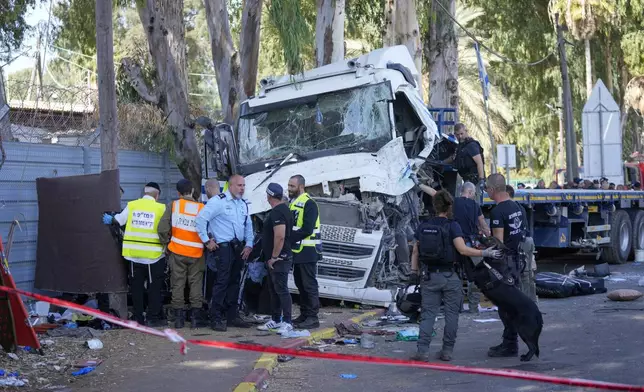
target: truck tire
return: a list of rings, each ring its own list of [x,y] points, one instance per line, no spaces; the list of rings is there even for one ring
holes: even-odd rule
[[[612,216],[611,222],[610,239],[610,243],[602,248],[601,257],[602,261],[612,264],[622,264],[628,261],[632,247],[632,227],[631,220],[627,212],[623,210],[617,210]]]
[[[631,255],[630,259],[634,259],[634,254],[636,249],[644,249],[644,211],[638,210],[633,209],[628,211],[631,219],[632,227],[632,248]]]

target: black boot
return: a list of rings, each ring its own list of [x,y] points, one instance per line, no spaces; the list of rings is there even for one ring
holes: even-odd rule
[[[227,327],[226,322],[225,322],[221,320],[214,320],[212,321],[211,322],[211,329],[215,331],[221,332],[225,332],[227,331]]]
[[[295,325],[294,326],[299,329],[312,329],[319,328],[320,325],[318,317],[307,317],[304,321]]]
[[[194,329],[198,328],[198,319],[200,308],[192,308],[191,311],[190,318],[191,324],[191,328]]]
[[[305,321],[307,317],[306,315],[300,314],[298,317],[292,320],[292,324],[297,324],[301,323]]]
[[[175,319],[174,324],[175,329],[180,329],[184,328],[185,324],[185,310],[183,309],[175,309],[174,312]]]
[[[514,357],[518,356],[518,341],[505,340],[499,345],[491,347],[488,352],[488,357]]]

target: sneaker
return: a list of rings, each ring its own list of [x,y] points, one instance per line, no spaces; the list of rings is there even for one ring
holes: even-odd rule
[[[289,332],[293,331],[293,327],[290,323],[282,322],[280,327],[277,331],[277,334],[281,334],[280,335],[289,333]]]
[[[270,320],[264,324],[257,327],[257,330],[264,331],[274,330],[277,329],[281,328],[282,324],[282,323],[275,322],[273,319]]]

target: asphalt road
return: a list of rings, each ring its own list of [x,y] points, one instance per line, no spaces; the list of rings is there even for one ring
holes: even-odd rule
[[[544,329],[540,340],[541,358],[525,364],[517,358],[492,359],[486,356],[487,348],[500,342],[502,327],[500,321],[479,324],[475,319],[498,318],[497,313],[483,313],[477,316],[464,314],[460,320],[458,337],[452,364],[480,367],[521,370],[565,377],[572,377],[644,385],[644,340],[642,336],[644,329],[644,298],[631,302],[611,302],[604,293],[589,296],[560,299],[540,299],[539,306],[544,315]],[[278,367],[267,387],[267,392],[324,391],[354,391],[368,388],[370,392],[430,390],[434,392],[525,391],[579,391],[584,389],[525,381],[390,366],[297,358]],[[376,349],[367,350],[354,346],[334,346],[332,352],[385,356],[407,359],[415,350],[415,342],[394,342],[392,337],[376,337]],[[608,290],[620,288],[638,288],[638,280],[644,276],[644,265],[627,264],[623,266],[611,266],[612,279],[605,282]],[[544,264],[539,269],[562,272],[564,265],[567,271],[594,259],[587,257],[568,257],[565,263]],[[440,350],[443,320],[437,322],[437,337],[432,343],[432,354]],[[356,379],[343,379],[340,375],[345,373],[356,374]],[[527,351],[525,345],[520,342],[520,353]]]

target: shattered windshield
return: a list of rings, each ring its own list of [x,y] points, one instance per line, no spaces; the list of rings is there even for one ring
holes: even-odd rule
[[[311,98],[308,103],[253,114],[240,118],[239,127],[240,160],[242,164],[249,164],[265,160],[284,158],[291,152],[299,154],[315,151],[356,146],[363,146],[391,140],[391,128],[388,102],[391,98],[391,92],[388,84],[383,83],[377,85],[330,93]]]

